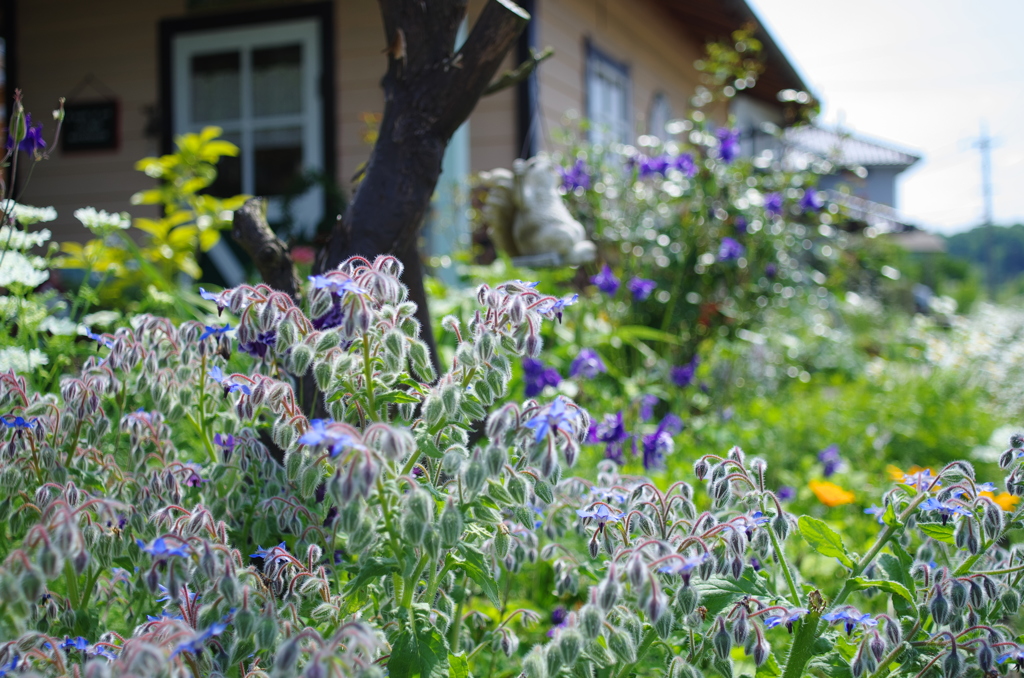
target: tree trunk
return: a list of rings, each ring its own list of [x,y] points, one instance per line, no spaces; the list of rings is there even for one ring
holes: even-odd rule
[[[489,0],[464,45],[455,52],[456,35],[466,12],[467,0],[434,1],[418,0],[380,0],[387,43],[389,68],[382,82],[386,104],[377,140],[359,187],[316,264],[318,272],[333,268],[349,256],[360,255],[369,258],[386,253],[395,254],[405,265],[404,281],[419,308],[418,319],[439,375],[440,369],[428,311],[417,240],[442,168],[442,158],[451,136],[467,118],[530,17],[510,0]]]

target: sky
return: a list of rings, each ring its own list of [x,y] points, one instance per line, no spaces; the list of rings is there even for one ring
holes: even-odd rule
[[[1024,42],[1019,35],[1024,22],[1024,0],[859,0],[855,2],[831,0],[747,0],[823,106],[820,120],[910,151],[924,158],[899,177],[896,207],[915,224],[946,235],[978,226],[983,220],[981,154],[975,146],[984,123],[992,139],[993,221],[998,224],[1024,223]]]

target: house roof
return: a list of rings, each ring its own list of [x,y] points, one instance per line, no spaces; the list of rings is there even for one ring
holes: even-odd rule
[[[832,130],[812,125],[788,128],[784,133],[784,142],[797,152],[803,152],[827,159],[842,167],[861,166],[867,167],[880,166],[909,167],[922,158],[918,155],[898,148],[887,142],[881,142],[839,130]]]
[[[778,105],[777,93],[785,89],[810,92],[808,86],[745,0],[655,0],[683,25],[698,41],[730,40],[732,32],[748,24],[756,26],[756,37],[762,42],[765,61],[765,69],[754,87],[747,92],[760,99]]]

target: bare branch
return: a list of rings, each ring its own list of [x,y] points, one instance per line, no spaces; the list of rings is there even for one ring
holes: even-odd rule
[[[554,48],[548,47],[538,54],[532,47],[530,57],[513,70],[507,71],[486,87],[481,96],[487,96],[516,85],[527,79],[534,71],[541,62],[554,55]]]
[[[299,296],[300,284],[286,245],[272,231],[266,221],[266,201],[262,198],[252,198],[234,213],[232,235],[235,240],[251,257],[266,284],[289,295],[297,301]]]

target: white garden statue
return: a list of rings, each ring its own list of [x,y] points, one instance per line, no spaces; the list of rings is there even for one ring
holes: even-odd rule
[[[527,160],[517,159],[511,171],[503,168],[481,173],[480,180],[487,193],[483,208],[483,216],[497,245],[512,257],[530,260],[522,263],[537,265],[576,265],[593,261],[596,255],[596,245],[588,239],[584,227],[569,213],[558,190],[560,179],[557,167],[546,154],[540,154]]]

